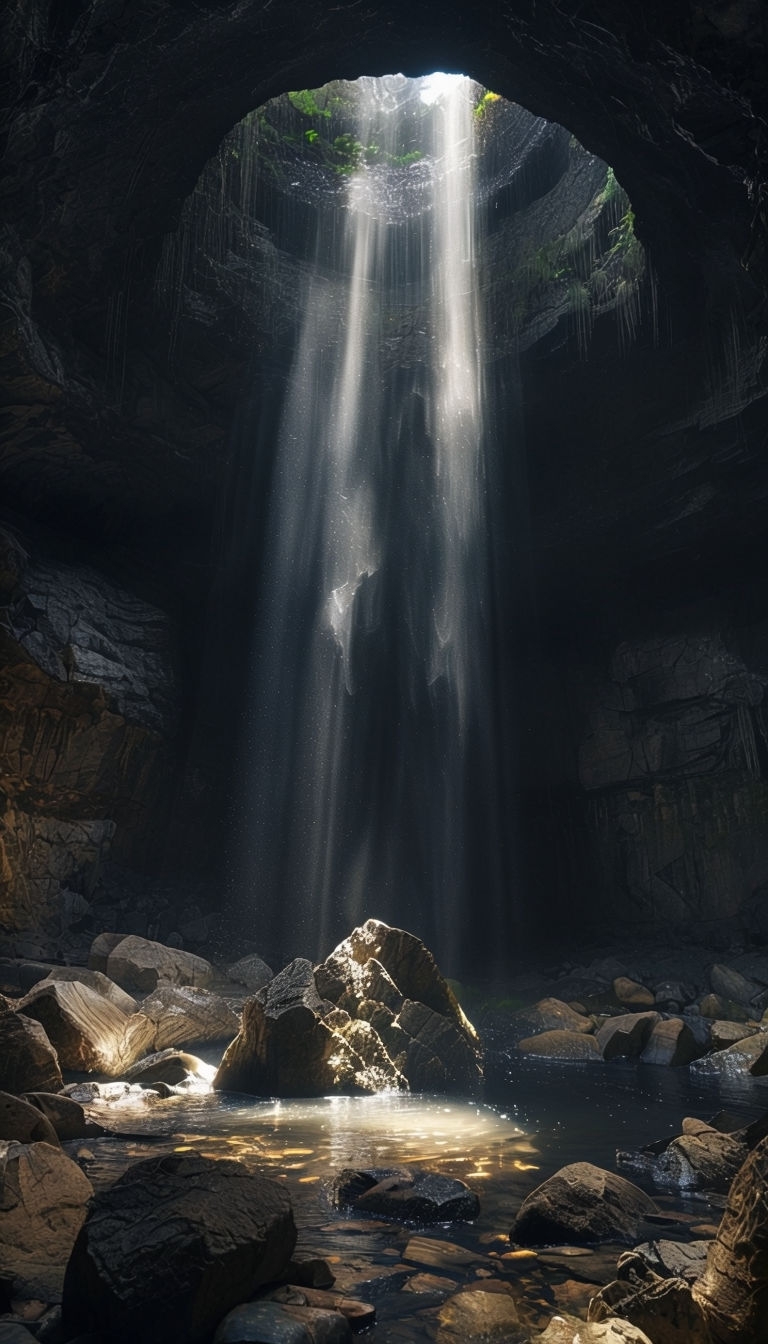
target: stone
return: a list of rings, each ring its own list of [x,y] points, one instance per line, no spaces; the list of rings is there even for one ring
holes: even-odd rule
[[[107,932],[102,932],[93,941],[90,948],[88,963],[88,968],[94,972],[106,974],[108,958],[110,954],[119,943],[128,935],[123,933]]]
[[[760,1030],[728,1047],[694,1061],[691,1067],[698,1074],[705,1076],[717,1076],[743,1078],[750,1074],[763,1077],[768,1070],[768,1031]]]
[[[563,1314],[553,1318],[543,1332],[531,1337],[531,1344],[654,1344],[647,1335],[636,1326],[617,1317],[611,1317],[601,1322],[585,1322],[582,1318]]]
[[[77,1164],[58,1147],[42,1141],[26,1145],[14,1142],[0,1142],[0,1275],[13,1277],[14,1295],[20,1299],[36,1299],[52,1303],[60,1301],[65,1270],[74,1243],[86,1215],[87,1204],[93,1193],[92,1186]]]
[[[639,1009],[653,1006],[655,1002],[655,996],[653,992],[643,985],[625,976],[617,976],[612,983],[612,991],[618,1003],[627,1007]]]
[[[655,1273],[662,1277],[683,1279],[690,1283],[696,1281],[704,1270],[711,1243],[710,1239],[687,1242],[676,1242],[663,1239],[641,1244],[620,1258],[617,1263],[618,1276],[623,1278],[622,1271],[632,1263],[631,1256],[637,1256]]]
[[[293,1257],[286,1266],[282,1277],[289,1284],[303,1288],[328,1289],[335,1283],[335,1276],[328,1261],[320,1257],[303,1255]]]
[[[159,1083],[163,1083],[171,1087],[184,1083],[191,1077],[210,1081],[215,1070],[195,1055],[169,1048],[165,1050],[146,1056],[124,1072],[123,1076],[127,1084],[138,1084],[146,1087]]]
[[[49,969],[42,982],[55,981],[68,982],[72,981],[85,985],[107,999],[124,1013],[129,1015],[137,1011],[138,1002],[105,974],[83,967],[57,967]]]
[[[0,1088],[14,1095],[37,1090],[54,1092],[64,1086],[57,1053],[50,1041],[43,1026],[36,1020],[12,1009],[7,1000],[0,995]]]
[[[746,1009],[751,1016],[760,1016],[768,1003],[768,987],[748,978],[738,971],[724,964],[715,964],[710,970],[710,982],[713,992],[726,1000],[733,1001]]]
[[[661,1019],[657,1012],[641,1012],[643,1013],[623,1014],[609,1019],[595,1032],[596,1040],[604,1059],[609,1060],[620,1057],[637,1057],[641,1055],[647,1044],[653,1029]]]
[[[465,1344],[472,1340],[481,1340],[490,1344],[513,1344],[526,1338],[528,1333],[522,1324],[513,1298],[507,1293],[489,1292],[473,1287],[456,1293],[445,1301],[438,1313],[437,1344]]]
[[[50,1123],[58,1139],[66,1141],[100,1133],[102,1127],[87,1119],[82,1105],[73,1099],[64,1095],[41,1092],[32,1092],[23,1094],[23,1099]]]
[[[622,1177],[585,1162],[565,1166],[527,1196],[520,1208],[510,1233],[510,1240],[517,1244],[535,1246],[567,1241],[580,1245],[589,1245],[604,1242],[635,1242],[642,1219],[659,1211],[653,1200],[641,1190]]]
[[[14,1140],[22,1144],[29,1144],[40,1141],[58,1146],[59,1140],[52,1124],[38,1109],[22,1098],[0,1091],[0,1141]]]
[[[355,1212],[367,1212],[398,1220],[423,1224],[436,1222],[471,1221],[479,1216],[480,1206],[478,1196],[460,1180],[414,1167],[395,1168],[345,1168],[333,1179],[332,1198],[335,1205],[341,1208],[351,1206]]]
[[[662,1277],[654,1273],[636,1256],[630,1264],[625,1261],[622,1271],[624,1276],[607,1285],[592,1298],[588,1307],[588,1322],[605,1324],[619,1315],[656,1344],[713,1344],[707,1331],[703,1312],[693,1298],[691,1286],[684,1279]]]
[[[616,1160],[619,1167],[645,1176],[660,1188],[680,1190],[706,1190],[723,1193],[727,1191],[733,1178],[747,1155],[747,1142],[742,1134],[721,1133],[714,1129],[706,1129],[698,1133],[684,1134],[671,1140],[649,1146],[638,1153],[617,1152]]]
[[[695,991],[692,985],[681,981],[673,980],[666,980],[654,985],[654,1000],[657,1007],[672,1010],[677,1010],[693,1002],[695,995]]]
[[[107,999],[86,986],[75,982],[58,982],[46,981],[34,987],[19,1003],[19,1010],[43,1024],[64,1068],[78,1071],[103,1073],[115,1078],[150,1049],[154,1038],[154,1025],[139,1012],[128,1016]]]
[[[35,1344],[37,1336],[33,1334],[24,1326],[16,1322],[0,1321],[0,1344]]]
[[[267,985],[274,975],[272,969],[259,957],[255,954],[251,954],[242,958],[227,968],[227,977],[235,983],[245,985],[250,991],[255,992]]]
[[[256,1302],[242,1304],[229,1312],[221,1322],[214,1336],[213,1344],[315,1344],[350,1344],[352,1333],[349,1323],[341,1312],[324,1310],[299,1304],[260,1300]]]
[[[211,1041],[232,1040],[239,1030],[240,1019],[223,997],[207,989],[197,987],[162,985],[141,1002],[141,1011],[155,1026],[153,1048],[158,1051],[181,1046],[186,1047]]]
[[[588,1034],[592,1032],[593,1028],[592,1020],[584,1014],[574,1011],[569,1005],[558,999],[550,997],[541,1000],[531,1007],[520,1009],[512,1015],[509,1025],[509,1039],[514,1042],[554,1030]]]
[[[479,1053],[466,1031],[450,1016],[446,1017],[422,1002],[406,999],[395,1019],[395,1024],[410,1037],[402,1070],[411,1090],[467,1095],[474,1095],[480,1087],[482,1076]]]
[[[410,1237],[401,1257],[405,1263],[418,1265],[449,1272],[489,1263],[483,1255],[466,1247],[440,1239],[415,1235]]]
[[[299,1285],[290,1279],[286,1285],[270,1290],[264,1295],[266,1299],[295,1305],[309,1306],[316,1309],[341,1313],[349,1323],[353,1332],[367,1330],[375,1324],[376,1312],[373,1305],[340,1292],[334,1292],[323,1289]]]
[[[640,1057],[643,1063],[677,1067],[685,1065],[700,1056],[701,1050],[694,1036],[682,1019],[673,1017],[655,1023]]]
[[[750,1018],[750,1013],[745,1007],[733,1001],[716,994],[709,994],[702,997],[699,1004],[699,1012],[702,1017],[712,1019],[723,1019],[736,1022],[747,1022]]]
[[[742,1166],[731,1186],[725,1210],[703,1272],[693,1285],[692,1296],[707,1320],[711,1336],[721,1344],[752,1344],[765,1337],[765,1324],[768,1319],[768,1138],[763,1138]]]
[[[723,1020],[716,1020],[712,1022],[711,1033],[711,1042],[714,1050],[726,1049],[755,1034],[758,1028],[754,1025]]]
[[[174,948],[137,936],[131,936],[121,939],[112,949],[107,956],[107,975],[125,989],[151,994],[160,984],[183,985],[206,987],[213,981],[214,973],[210,963],[195,954]]]
[[[517,1048],[521,1053],[535,1057],[556,1060],[579,1062],[599,1061],[603,1057],[595,1036],[566,1030],[550,1030],[518,1041]]]
[[[171,1154],[133,1165],[113,1186],[96,1194],[67,1266],[62,1303],[63,1325],[70,1335],[102,1330],[121,1344],[141,1339],[143,1344],[204,1344],[227,1312],[280,1275],[293,1252],[296,1236],[289,1196],[278,1183],[253,1174],[240,1162],[188,1154]]]

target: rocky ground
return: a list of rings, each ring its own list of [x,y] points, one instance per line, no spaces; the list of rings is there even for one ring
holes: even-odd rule
[[[378,1321],[375,1338],[389,1342],[429,1337],[445,1344],[477,1340],[635,1344],[759,1344],[766,1308],[768,1117],[747,1124],[730,1115],[682,1119],[679,1133],[616,1156],[621,1175],[582,1161],[568,1164],[520,1198],[510,1194],[507,1230],[471,1243],[462,1231],[480,1216],[479,1191],[425,1161],[328,1171],[328,1191],[343,1232],[368,1248],[355,1257],[297,1254],[296,1210],[286,1185],[254,1161],[202,1150],[166,1132],[154,1151],[111,1129],[120,1102],[147,1103],[219,1089],[269,1096],[318,1097],[392,1089],[479,1096],[484,1065],[490,1075],[527,1056],[599,1069],[619,1057],[750,1081],[768,1074],[768,954],[753,950],[716,963],[703,949],[645,951],[623,962],[605,956],[516,977],[515,997],[475,999],[476,1032],[425,946],[409,933],[369,920],[316,967],[299,958],[276,974],[254,954],[224,969],[194,954],[132,935],[102,934],[92,942],[88,968],[7,960],[1,965],[0,1040],[0,1341],[57,1344],[119,1340],[333,1344]],[[722,1220],[669,1209],[668,1192],[703,1198]],[[110,1151],[120,1154],[107,1180],[91,1149]],[[202,1049],[222,1058],[217,1070],[194,1053]]]

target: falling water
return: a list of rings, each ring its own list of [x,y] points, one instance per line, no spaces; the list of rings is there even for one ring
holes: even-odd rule
[[[426,938],[448,966],[474,924],[494,917],[488,854],[498,843],[497,730],[491,674],[492,611],[486,491],[480,234],[474,192],[477,87],[463,76],[434,75],[414,82],[398,76],[358,81],[359,145],[377,135],[376,162],[361,160],[347,177],[341,229],[336,203],[318,209],[316,259],[306,274],[303,313],[278,437],[253,668],[253,731],[249,736],[242,884],[253,934],[265,950],[315,956],[369,915],[405,924]],[[405,166],[399,158],[406,118],[420,127],[424,156]]]

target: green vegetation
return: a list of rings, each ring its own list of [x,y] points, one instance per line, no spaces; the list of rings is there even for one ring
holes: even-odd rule
[[[474,108],[474,113],[476,117],[480,118],[484,117],[492,105],[501,100],[501,96],[491,91],[486,91],[482,96]]]

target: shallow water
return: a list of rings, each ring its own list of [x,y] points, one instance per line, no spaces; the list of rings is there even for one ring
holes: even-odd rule
[[[766,1086],[754,1082],[745,1086],[698,1083],[687,1071],[630,1065],[556,1066],[522,1060],[491,1084],[486,1103],[392,1093],[369,1097],[279,1101],[213,1094],[159,1099],[154,1096],[89,1107],[93,1117],[131,1137],[93,1140],[81,1161],[97,1189],[112,1183],[129,1162],[171,1151],[198,1151],[214,1157],[231,1156],[286,1184],[293,1198],[301,1253],[322,1256],[331,1263],[338,1288],[377,1303],[378,1323],[368,1337],[380,1344],[435,1338],[440,1301],[457,1286],[502,1283],[516,1297],[523,1320],[540,1329],[557,1310],[583,1310],[595,1284],[609,1281],[620,1248],[545,1252],[509,1259],[508,1231],[521,1200],[543,1179],[565,1163],[587,1160],[614,1170],[616,1149],[636,1147],[679,1131],[684,1115],[708,1118],[723,1108],[747,1123],[765,1110]],[[350,1218],[332,1207],[329,1193],[332,1176],[346,1165],[422,1164],[465,1180],[481,1197],[481,1215],[475,1223],[408,1228],[381,1220]],[[719,1220],[721,1199],[653,1192],[668,1223],[648,1227],[644,1235],[685,1239]],[[414,1233],[429,1239],[427,1245],[411,1241]],[[451,1247],[472,1252],[464,1260]]]

